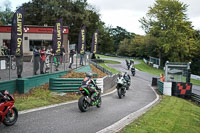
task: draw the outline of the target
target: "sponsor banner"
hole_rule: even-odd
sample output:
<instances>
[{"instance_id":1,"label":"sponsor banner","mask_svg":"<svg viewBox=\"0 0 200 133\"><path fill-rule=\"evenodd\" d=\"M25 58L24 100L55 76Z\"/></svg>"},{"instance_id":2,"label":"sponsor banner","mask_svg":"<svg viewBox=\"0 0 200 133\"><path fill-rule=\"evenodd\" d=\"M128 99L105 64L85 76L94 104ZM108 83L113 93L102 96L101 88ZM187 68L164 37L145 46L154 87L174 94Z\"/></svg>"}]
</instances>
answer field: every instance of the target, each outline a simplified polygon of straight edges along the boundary
<instances>
[{"instance_id":1,"label":"sponsor banner","mask_svg":"<svg viewBox=\"0 0 200 133\"><path fill-rule=\"evenodd\" d=\"M83 54L85 53L86 47L86 28L87 27L83 26L79 34L78 47L78 53Z\"/></svg>"},{"instance_id":2,"label":"sponsor banner","mask_svg":"<svg viewBox=\"0 0 200 133\"><path fill-rule=\"evenodd\" d=\"M11 53L12 55L21 56L23 55L23 36L24 20L24 8L22 7L18 9L15 13L13 17L12 23L11 34Z\"/></svg>"},{"instance_id":3,"label":"sponsor banner","mask_svg":"<svg viewBox=\"0 0 200 133\"><path fill-rule=\"evenodd\" d=\"M98 36L98 30L96 30L93 35L92 41L91 52L92 53L96 54L97 52Z\"/></svg>"},{"instance_id":4,"label":"sponsor banner","mask_svg":"<svg viewBox=\"0 0 200 133\"><path fill-rule=\"evenodd\" d=\"M56 23L53 30L53 53L59 55L60 55L61 51L61 49L63 42L63 19L59 19Z\"/></svg>"}]
</instances>

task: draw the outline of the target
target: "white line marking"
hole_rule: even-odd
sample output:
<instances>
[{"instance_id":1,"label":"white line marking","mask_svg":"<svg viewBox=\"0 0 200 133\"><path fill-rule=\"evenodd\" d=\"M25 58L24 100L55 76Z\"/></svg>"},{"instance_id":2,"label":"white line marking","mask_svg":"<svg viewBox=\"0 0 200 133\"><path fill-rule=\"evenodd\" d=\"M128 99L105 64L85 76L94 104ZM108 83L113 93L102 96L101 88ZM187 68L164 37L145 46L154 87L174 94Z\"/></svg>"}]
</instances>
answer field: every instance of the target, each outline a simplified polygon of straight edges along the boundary
<instances>
[{"instance_id":1,"label":"white line marking","mask_svg":"<svg viewBox=\"0 0 200 133\"><path fill-rule=\"evenodd\" d=\"M134 112L123 118L117 122L109 126L108 127L101 130L96 133L114 133L118 132L127 125L131 123L140 116L150 109L150 107L154 104L159 100L159 96L151 86L149 85L154 92L156 96L156 99L155 100L144 107Z\"/></svg>"},{"instance_id":2,"label":"white line marking","mask_svg":"<svg viewBox=\"0 0 200 133\"><path fill-rule=\"evenodd\" d=\"M78 102L78 100L74 100L72 101L71 101L63 103L52 105L41 107L33 109L26 110L22 111L19 112L20 116L22 114L24 114L37 111L43 110L56 107L60 106L74 103ZM102 95L102 97L105 96L109 95L117 91L116 90L115 88L114 90L108 93Z\"/></svg>"}]
</instances>

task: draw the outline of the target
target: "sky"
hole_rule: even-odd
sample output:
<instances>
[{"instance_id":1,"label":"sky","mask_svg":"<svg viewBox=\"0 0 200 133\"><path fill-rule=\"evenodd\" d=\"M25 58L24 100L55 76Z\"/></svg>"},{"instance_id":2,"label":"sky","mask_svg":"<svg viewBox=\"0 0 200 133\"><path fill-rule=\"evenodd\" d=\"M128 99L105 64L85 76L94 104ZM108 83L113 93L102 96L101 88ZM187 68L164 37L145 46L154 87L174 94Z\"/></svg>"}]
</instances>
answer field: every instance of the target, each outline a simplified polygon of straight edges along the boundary
<instances>
[{"instance_id":1,"label":"sky","mask_svg":"<svg viewBox=\"0 0 200 133\"><path fill-rule=\"evenodd\" d=\"M132 32L137 34L144 35L144 31L141 27L141 25L139 21L142 17L146 17L145 16L148 11L150 6L153 6L155 0L87 0L89 1L87 2L96 7L97 11L101 14L101 19L107 26L111 26L114 27L119 26L125 29L129 32ZM194 29L196 29L200 30L200 10L199 6L200 4L200 0L178 0L181 2L188 5L188 11L186 12L189 19L194 27ZM12 9L13 11L17 8L16 7L21 5L22 3L32 1L30 0L10 0ZM3 5L3 3L8 0L0 0L0 5Z\"/></svg>"}]
</instances>

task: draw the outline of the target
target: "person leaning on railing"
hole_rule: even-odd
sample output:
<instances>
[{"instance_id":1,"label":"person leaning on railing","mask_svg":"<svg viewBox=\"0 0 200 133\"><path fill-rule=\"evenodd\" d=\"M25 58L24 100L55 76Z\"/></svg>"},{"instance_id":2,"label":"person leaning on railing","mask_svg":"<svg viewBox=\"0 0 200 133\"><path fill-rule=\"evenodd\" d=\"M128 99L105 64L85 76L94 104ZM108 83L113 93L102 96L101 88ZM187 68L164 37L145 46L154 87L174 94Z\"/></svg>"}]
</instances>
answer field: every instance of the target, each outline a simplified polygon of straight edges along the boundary
<instances>
[{"instance_id":1,"label":"person leaning on railing","mask_svg":"<svg viewBox=\"0 0 200 133\"><path fill-rule=\"evenodd\" d=\"M163 74L160 74L160 81L163 82L165 81L165 78Z\"/></svg>"}]
</instances>

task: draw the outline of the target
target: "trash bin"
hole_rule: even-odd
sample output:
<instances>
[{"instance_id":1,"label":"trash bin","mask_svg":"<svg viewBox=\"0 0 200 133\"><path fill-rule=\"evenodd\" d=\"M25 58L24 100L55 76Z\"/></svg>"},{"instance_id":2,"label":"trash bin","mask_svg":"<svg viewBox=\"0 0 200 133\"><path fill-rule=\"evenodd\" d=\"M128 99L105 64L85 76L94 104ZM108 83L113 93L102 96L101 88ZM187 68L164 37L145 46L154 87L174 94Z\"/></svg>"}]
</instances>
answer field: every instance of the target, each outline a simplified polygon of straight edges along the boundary
<instances>
[{"instance_id":1,"label":"trash bin","mask_svg":"<svg viewBox=\"0 0 200 133\"><path fill-rule=\"evenodd\" d=\"M157 80L159 80L155 77L152 77L152 86L157 86Z\"/></svg>"}]
</instances>

